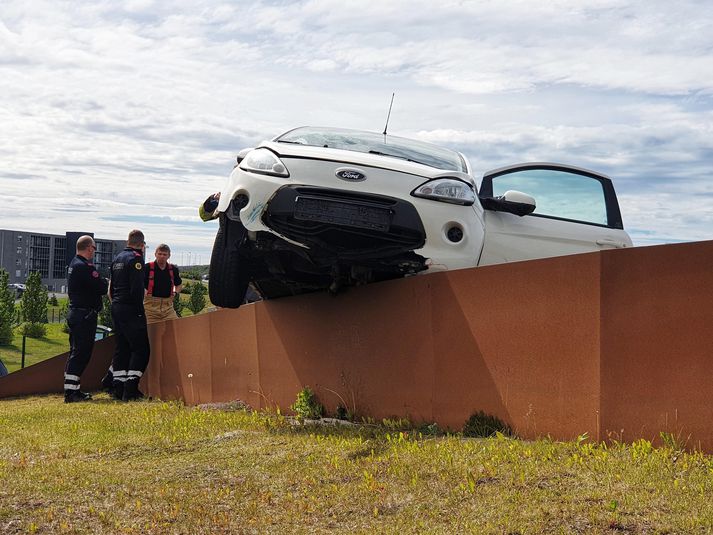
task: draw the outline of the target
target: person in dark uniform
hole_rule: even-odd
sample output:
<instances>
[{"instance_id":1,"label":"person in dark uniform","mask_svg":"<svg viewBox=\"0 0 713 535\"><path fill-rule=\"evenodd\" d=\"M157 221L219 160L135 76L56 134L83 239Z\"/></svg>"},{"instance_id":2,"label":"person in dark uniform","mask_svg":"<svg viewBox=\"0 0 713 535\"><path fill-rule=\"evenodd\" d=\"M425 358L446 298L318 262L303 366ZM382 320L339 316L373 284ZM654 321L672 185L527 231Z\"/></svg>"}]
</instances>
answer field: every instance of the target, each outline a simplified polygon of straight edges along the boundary
<instances>
[{"instance_id":1,"label":"person in dark uniform","mask_svg":"<svg viewBox=\"0 0 713 535\"><path fill-rule=\"evenodd\" d=\"M139 230L132 230L129 234L126 248L116 256L111 266L110 292L113 324L116 338L116 347L111 370L113 374L113 397L126 401L144 398L137 386L148 364L150 350L144 306L144 263L145 241L144 234Z\"/></svg>"},{"instance_id":2,"label":"person in dark uniform","mask_svg":"<svg viewBox=\"0 0 713 535\"><path fill-rule=\"evenodd\" d=\"M102 307L102 296L107 293L108 281L100 276L92 262L96 246L92 236L83 235L76 242L76 255L68 266L68 286L69 306L67 321L69 329L70 353L65 367L64 380L64 403L84 401L91 399L91 395L80 390L80 378L90 359L94 344L98 313Z\"/></svg>"},{"instance_id":3,"label":"person in dark uniform","mask_svg":"<svg viewBox=\"0 0 713 535\"><path fill-rule=\"evenodd\" d=\"M148 324L155 322L178 318L173 305L174 295L181 292L182 286L182 280L177 266L168 262L171 254L170 247L162 243L155 248L155 260L146 264L145 269L145 282L146 294L144 298L144 306Z\"/></svg>"}]
</instances>

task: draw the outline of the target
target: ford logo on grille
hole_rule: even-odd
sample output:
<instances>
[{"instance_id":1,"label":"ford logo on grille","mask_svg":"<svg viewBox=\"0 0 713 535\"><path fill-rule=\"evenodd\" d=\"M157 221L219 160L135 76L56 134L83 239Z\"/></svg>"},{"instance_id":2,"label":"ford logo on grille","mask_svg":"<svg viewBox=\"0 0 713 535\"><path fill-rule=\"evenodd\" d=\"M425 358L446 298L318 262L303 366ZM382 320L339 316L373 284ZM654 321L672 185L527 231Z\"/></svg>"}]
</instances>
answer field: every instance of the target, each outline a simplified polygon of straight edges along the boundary
<instances>
[{"instance_id":1,"label":"ford logo on grille","mask_svg":"<svg viewBox=\"0 0 713 535\"><path fill-rule=\"evenodd\" d=\"M340 168L336 170L336 176L342 179L347 181L354 182L362 181L366 179L366 175L362 172L358 170L350 168Z\"/></svg>"}]
</instances>

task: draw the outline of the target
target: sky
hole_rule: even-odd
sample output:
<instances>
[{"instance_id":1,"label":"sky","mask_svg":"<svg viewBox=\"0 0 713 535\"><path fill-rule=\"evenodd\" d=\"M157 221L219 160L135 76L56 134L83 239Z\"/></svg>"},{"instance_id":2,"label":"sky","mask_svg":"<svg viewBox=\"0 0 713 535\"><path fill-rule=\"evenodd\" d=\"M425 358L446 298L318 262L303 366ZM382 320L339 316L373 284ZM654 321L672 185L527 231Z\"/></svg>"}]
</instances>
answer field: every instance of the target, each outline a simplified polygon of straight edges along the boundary
<instances>
[{"instance_id":1,"label":"sky","mask_svg":"<svg viewBox=\"0 0 713 535\"><path fill-rule=\"evenodd\" d=\"M554 161L592 169L612 177L620 202L624 224L636 246L713 239L713 12L708 1L532 1L308 0L304 1L2 0L0 4L0 228L52 233L87 230L99 238L124 239L132 227L144 230L150 250L161 241L170 244L176 264L208 263L217 224L200 222L196 208L207 195L222 188L240 150L300 125L332 126L382 132L392 93L396 93L388 132L457 149L469 158L477 180L488 170L525 161Z\"/></svg>"}]
</instances>

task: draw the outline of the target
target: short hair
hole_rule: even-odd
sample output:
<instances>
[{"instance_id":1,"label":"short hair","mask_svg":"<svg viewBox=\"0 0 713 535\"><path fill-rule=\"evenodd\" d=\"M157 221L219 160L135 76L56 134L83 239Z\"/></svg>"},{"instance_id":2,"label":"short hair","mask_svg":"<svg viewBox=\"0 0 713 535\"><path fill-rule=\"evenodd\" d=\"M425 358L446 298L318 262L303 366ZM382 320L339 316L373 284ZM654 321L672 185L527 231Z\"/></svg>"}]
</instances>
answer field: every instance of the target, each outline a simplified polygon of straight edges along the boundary
<instances>
[{"instance_id":1,"label":"short hair","mask_svg":"<svg viewBox=\"0 0 713 535\"><path fill-rule=\"evenodd\" d=\"M76 249L77 253L82 252L87 250L90 246L95 245L94 241L92 237L88 235L83 235L77 239L76 245Z\"/></svg>"},{"instance_id":2,"label":"short hair","mask_svg":"<svg viewBox=\"0 0 713 535\"><path fill-rule=\"evenodd\" d=\"M145 244L145 238L143 232L137 229L134 229L129 232L127 244L130 246L140 246Z\"/></svg>"},{"instance_id":3,"label":"short hair","mask_svg":"<svg viewBox=\"0 0 713 535\"><path fill-rule=\"evenodd\" d=\"M167 244L163 243L160 243L155 249L156 252L161 251L167 252L170 256L171 252L170 248Z\"/></svg>"}]
</instances>

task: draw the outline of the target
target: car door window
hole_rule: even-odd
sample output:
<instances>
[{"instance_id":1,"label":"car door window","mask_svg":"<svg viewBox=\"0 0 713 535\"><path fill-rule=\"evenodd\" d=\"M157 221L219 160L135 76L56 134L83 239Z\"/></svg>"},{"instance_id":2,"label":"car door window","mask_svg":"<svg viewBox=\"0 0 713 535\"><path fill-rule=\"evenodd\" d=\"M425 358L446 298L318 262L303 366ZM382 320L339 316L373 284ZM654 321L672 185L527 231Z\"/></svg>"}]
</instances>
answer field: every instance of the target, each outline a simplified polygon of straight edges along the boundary
<instances>
[{"instance_id":1,"label":"car door window","mask_svg":"<svg viewBox=\"0 0 713 535\"><path fill-rule=\"evenodd\" d=\"M600 180L588 176L555 169L526 169L512 172L495 177L492 180L493 196L499 196L510 190L521 191L535 198L536 208L532 215L582 222L591 224L608 226L607 205L604 187Z\"/></svg>"}]
</instances>

